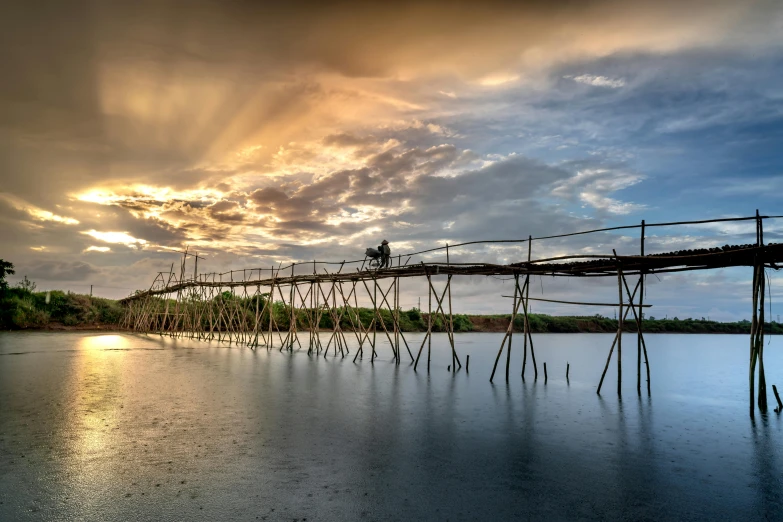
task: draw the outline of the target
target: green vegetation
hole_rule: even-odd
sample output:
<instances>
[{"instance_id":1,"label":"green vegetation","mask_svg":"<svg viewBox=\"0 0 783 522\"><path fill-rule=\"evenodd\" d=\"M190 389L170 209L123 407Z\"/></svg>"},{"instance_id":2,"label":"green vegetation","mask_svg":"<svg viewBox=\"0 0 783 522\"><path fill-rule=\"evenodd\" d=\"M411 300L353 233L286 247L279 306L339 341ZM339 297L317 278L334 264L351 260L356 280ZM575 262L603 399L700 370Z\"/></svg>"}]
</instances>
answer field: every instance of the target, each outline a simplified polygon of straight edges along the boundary
<instances>
[{"instance_id":1,"label":"green vegetation","mask_svg":"<svg viewBox=\"0 0 783 522\"><path fill-rule=\"evenodd\" d=\"M68 327L107 327L118 326L124 310L118 301L61 291L36 292L36 284L25 277L14 287L8 286L5 277L14 273L14 265L0 259L0 329L48 328L59 324ZM227 330L229 322L233 329L254 327L256 309L263 310L267 295L244 298L227 291L208 301L189 300L178 304L174 299L156 299L155 306L158 317L165 317L166 308L171 315L177 307L196 307L201 313L202 328L210 329L210 320L216 329ZM552 316L541 314L530 314L530 326L532 333L545 333L616 332L618 320L599 316ZM705 319L657 319L652 316L644 320L644 331L651 333L723 333L750 334L750 321L722 323ZM474 315L454 314L453 321L455 332L483 331L488 332L506 331L511 315ZM417 308L400 312L400 326L404 332L426 331L428 317ZM291 308L280 302L275 302L272 308L274 323L280 330L288 330L291 318ZM364 328L368 328L373 321L373 309L360 308L355 311ZM297 328L306 330L309 326L307 310L296 309ZM333 317L325 310L320 319L319 328L333 329ZM380 315L384 326L390 330L394 327L390 310L381 310ZM765 333L783 334L783 325L773 322L765 324ZM445 332L445 326L440 316L433 316L433 331ZM340 322L344 330L352 329L352 319L345 312ZM261 316L260 327L267 330L269 323L269 310ZM523 315L517 315L514 325L515 331L523 331ZM636 332L636 325L633 320L626 320L623 331ZM224 317L218 325L221 309ZM382 331L382 326L378 323L378 330Z\"/></svg>"},{"instance_id":2,"label":"green vegetation","mask_svg":"<svg viewBox=\"0 0 783 522\"><path fill-rule=\"evenodd\" d=\"M25 277L16 287L10 287L5 280L6 275L14 274L13 265L0 259L0 329L44 328L56 324L71 326L115 325L118 324L123 312L121 305L113 300L59 291L43 292L35 292L36 284Z\"/></svg>"},{"instance_id":3,"label":"green vegetation","mask_svg":"<svg viewBox=\"0 0 783 522\"><path fill-rule=\"evenodd\" d=\"M704 318L698 319L657 319L653 316L644 319L643 330L648 333L718 333L749 334L751 325L749 321L745 320L737 322L720 322L708 320ZM551 332L556 333L598 332L616 332L618 327L618 320L599 316L551 316L540 314L531 314L530 319L531 331L535 333ZM773 322L765 324L765 332L775 334L783 334L783 324ZM637 332L635 321L625 320L623 332ZM515 329L521 330L523 325L521 316L516 318ZM506 316L508 321L511 316Z\"/></svg>"}]
</instances>

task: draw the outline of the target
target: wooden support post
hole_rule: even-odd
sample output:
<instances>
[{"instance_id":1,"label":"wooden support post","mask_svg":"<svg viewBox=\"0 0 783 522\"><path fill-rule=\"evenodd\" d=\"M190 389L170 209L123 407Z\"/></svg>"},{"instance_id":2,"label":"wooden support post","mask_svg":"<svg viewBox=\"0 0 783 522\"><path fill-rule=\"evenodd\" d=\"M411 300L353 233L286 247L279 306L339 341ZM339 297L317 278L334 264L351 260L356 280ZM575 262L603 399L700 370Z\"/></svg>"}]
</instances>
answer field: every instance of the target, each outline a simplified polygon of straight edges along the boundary
<instances>
[{"instance_id":1,"label":"wooden support post","mask_svg":"<svg viewBox=\"0 0 783 522\"><path fill-rule=\"evenodd\" d=\"M606 362L597 390L597 394L601 395L600 394L603 382L607 372L614 349L618 341L619 335L619 329L616 334L613 342L610 349ZM632 303L634 299L639 287L638 281L630 300ZM624 312L625 316L634 308L632 307L627 307Z\"/></svg>"},{"instance_id":2,"label":"wooden support post","mask_svg":"<svg viewBox=\"0 0 783 522\"><path fill-rule=\"evenodd\" d=\"M528 313L529 309L530 268L530 264L532 253L532 235L529 235L528 242L528 264L526 268L527 273L524 286L525 288L525 296L523 305L524 323L524 348L522 372L522 377L524 381L526 367L528 340L530 344L530 348L534 369L534 379L537 379L537 365L535 359L531 329L530 330L529 315Z\"/></svg>"},{"instance_id":3,"label":"wooden support post","mask_svg":"<svg viewBox=\"0 0 783 522\"><path fill-rule=\"evenodd\" d=\"M752 307L753 305L750 339L750 353L749 376L749 399L750 416L754 418L755 410L754 402L755 396L755 370L757 361L756 342L756 331L758 327L758 317L757 313L759 268L757 264L753 268Z\"/></svg>"},{"instance_id":4,"label":"wooden support post","mask_svg":"<svg viewBox=\"0 0 783 522\"><path fill-rule=\"evenodd\" d=\"M639 274L641 289L639 299L639 320L637 324L637 395L641 397L641 369L642 347L642 329L644 313L643 308L644 286L644 274L642 269ZM645 225L645 221L642 219L641 226L640 249L640 255L644 257ZM648 383L648 396L649 394L649 381Z\"/></svg>"},{"instance_id":5,"label":"wooden support post","mask_svg":"<svg viewBox=\"0 0 783 522\"><path fill-rule=\"evenodd\" d=\"M394 277L394 309L393 316L395 323L395 348L397 355L396 363L399 365L401 362L401 346L400 339L404 339L400 322L400 296L399 285L400 281L399 277ZM407 342L402 343L405 344L407 348ZM399 265L399 258L398 260L398 267ZM410 352L409 347L408 350Z\"/></svg>"},{"instance_id":6,"label":"wooden support post","mask_svg":"<svg viewBox=\"0 0 783 522\"><path fill-rule=\"evenodd\" d=\"M764 303L765 277L763 260L756 254L753 275L753 313L751 327L749 382L750 405L749 405L751 418L755 412L754 404L755 386L755 371L758 364L759 369L759 384L758 405L762 413L766 412L766 384L763 369L763 357ZM756 233L757 239L756 244L757 248L763 246L763 235L762 222L756 209Z\"/></svg>"},{"instance_id":7,"label":"wooden support post","mask_svg":"<svg viewBox=\"0 0 783 522\"><path fill-rule=\"evenodd\" d=\"M494 364L490 379L490 383L493 381L499 360L504 348L507 338L509 341L508 353L510 353L510 341L514 323L519 307L522 302L522 296L523 290L519 290L518 279L518 275L515 273L515 279L514 298L512 312L509 324L503 339ZM508 375L510 364L510 356L507 356L506 371L506 380L508 383ZM519 294L519 299L516 298Z\"/></svg>"},{"instance_id":8,"label":"wooden support post","mask_svg":"<svg viewBox=\"0 0 783 522\"><path fill-rule=\"evenodd\" d=\"M621 395L622 389L621 390L622 378L622 364L621 359L623 320L623 298L622 271L620 263L618 258L617 263L618 284L619 306L618 323L617 346L617 390L618 396ZM616 258L618 257L616 251L612 250Z\"/></svg>"},{"instance_id":9,"label":"wooden support post","mask_svg":"<svg viewBox=\"0 0 783 522\"><path fill-rule=\"evenodd\" d=\"M570 365L571 364L567 363L566 377L567 381L569 381L569 377Z\"/></svg>"},{"instance_id":10,"label":"wooden support post","mask_svg":"<svg viewBox=\"0 0 783 522\"><path fill-rule=\"evenodd\" d=\"M376 342L376 332L377 328L374 321L373 326L372 351L371 364L374 364L374 359L376 356L376 352L375 348ZM373 283L374 287L373 294L373 299L374 317L377 317L377 308L376 304L377 294L377 279L373 275Z\"/></svg>"},{"instance_id":11,"label":"wooden support post","mask_svg":"<svg viewBox=\"0 0 783 522\"><path fill-rule=\"evenodd\" d=\"M543 363L543 364L545 380L545 384L546 384L548 379L547 370L546 362Z\"/></svg>"},{"instance_id":12,"label":"wooden support post","mask_svg":"<svg viewBox=\"0 0 783 522\"><path fill-rule=\"evenodd\" d=\"M293 340L296 335L296 319L294 301L294 284L292 280L290 287L290 299L289 303L291 308L290 321L290 329L289 327L291 337L289 341L289 351L293 351ZM295 263L292 263L291 268L291 278L294 278Z\"/></svg>"},{"instance_id":13,"label":"wooden support post","mask_svg":"<svg viewBox=\"0 0 783 522\"><path fill-rule=\"evenodd\" d=\"M267 346L268 350L272 348L273 344L272 329L274 321L274 299L275 281L276 273L275 275L274 265L272 265L270 276L271 282L269 295L267 299L268 303L269 316L268 331L268 336L269 340Z\"/></svg>"},{"instance_id":14,"label":"wooden support post","mask_svg":"<svg viewBox=\"0 0 783 522\"><path fill-rule=\"evenodd\" d=\"M308 314L310 318L311 331L310 336L310 341L308 349L308 354L311 354L315 346L315 340L318 336L319 326L315 321L316 318L315 303L316 279L314 278L310 286L310 310ZM317 276L316 261L313 259L313 276Z\"/></svg>"},{"instance_id":15,"label":"wooden support post","mask_svg":"<svg viewBox=\"0 0 783 522\"><path fill-rule=\"evenodd\" d=\"M763 413L767 413L767 398L766 381L763 358L764 348L765 299L766 279L765 268L763 258L756 261L759 268L759 319L757 339L757 352L759 372L759 377L758 404L759 410ZM763 247L763 221L756 209L756 213L758 232L758 239L757 243L759 247Z\"/></svg>"},{"instance_id":16,"label":"wooden support post","mask_svg":"<svg viewBox=\"0 0 783 522\"><path fill-rule=\"evenodd\" d=\"M259 318L260 298L261 300L260 292L260 285L256 287L256 291L254 296L255 304L255 319L253 333L254 337L252 347L254 348L258 346L258 333L260 317Z\"/></svg>"},{"instance_id":17,"label":"wooden support post","mask_svg":"<svg viewBox=\"0 0 783 522\"><path fill-rule=\"evenodd\" d=\"M427 286L428 290L428 303L429 301L427 320L427 330L421 344L414 362L414 371L416 371L418 364L424 345L429 342L428 349L428 372L429 372L431 356L431 346L432 320L432 300L431 298L433 289L429 272L422 261L422 265L428 284Z\"/></svg>"},{"instance_id":18,"label":"wooden support post","mask_svg":"<svg viewBox=\"0 0 783 522\"><path fill-rule=\"evenodd\" d=\"M389 306L388 301L386 297L393 287L393 283L385 293L381 288L381 294L383 301L381 302L377 299L377 294L378 286L377 279L373 277L374 286L373 297L371 297L374 311L374 317L381 325L394 353L395 359L397 355L392 337L388 331L382 316L380 313L380 304L384 302ZM362 281L369 295L370 293L369 289L366 284L366 283L363 279ZM375 343L373 340L373 346Z\"/></svg>"},{"instance_id":19,"label":"wooden support post","mask_svg":"<svg viewBox=\"0 0 783 522\"><path fill-rule=\"evenodd\" d=\"M452 276L450 273L447 277L448 300L449 306L449 319L447 327L449 331L449 336L452 352L452 369L455 373L457 370L457 365L458 363L460 370L462 366L456 353L454 339L453 316L452 309L451 282ZM450 266L449 250L449 246L447 242L446 246L447 266Z\"/></svg>"},{"instance_id":20,"label":"wooden support post","mask_svg":"<svg viewBox=\"0 0 783 522\"><path fill-rule=\"evenodd\" d=\"M777 402L778 406L778 408L774 410L777 414L783 412L783 402L781 402L781 399L777 389L776 385L772 385L773 392Z\"/></svg>"},{"instance_id":21,"label":"wooden support post","mask_svg":"<svg viewBox=\"0 0 783 522\"><path fill-rule=\"evenodd\" d=\"M428 285L428 333L427 337L428 341L427 364L427 370L429 374L431 362L431 341L432 319L432 286L429 274L427 275Z\"/></svg>"},{"instance_id":22,"label":"wooden support post","mask_svg":"<svg viewBox=\"0 0 783 522\"><path fill-rule=\"evenodd\" d=\"M516 312L518 310L517 301L518 278L518 274L514 274L515 285L515 289L513 301L513 308L514 312L511 317L509 330L508 335L508 345L506 363L506 374L505 376L507 384L509 381L509 376L512 344L514 323L515 322Z\"/></svg>"},{"instance_id":23,"label":"wooden support post","mask_svg":"<svg viewBox=\"0 0 783 522\"><path fill-rule=\"evenodd\" d=\"M643 335L641 334L642 326L642 322L641 307L643 303L640 298L639 312L638 315L635 308L632 304L627 307L624 315L624 319L628 314L628 310L632 311L636 322L639 333L637 338L641 343L642 353L644 354L645 362L647 369L648 381L647 385L648 397L650 394L649 363L647 356L646 344ZM629 303L633 303L637 290L640 290L643 286L644 282L642 278L639 279L633 293L631 293L624 275L622 277L623 287L625 288Z\"/></svg>"}]
</instances>

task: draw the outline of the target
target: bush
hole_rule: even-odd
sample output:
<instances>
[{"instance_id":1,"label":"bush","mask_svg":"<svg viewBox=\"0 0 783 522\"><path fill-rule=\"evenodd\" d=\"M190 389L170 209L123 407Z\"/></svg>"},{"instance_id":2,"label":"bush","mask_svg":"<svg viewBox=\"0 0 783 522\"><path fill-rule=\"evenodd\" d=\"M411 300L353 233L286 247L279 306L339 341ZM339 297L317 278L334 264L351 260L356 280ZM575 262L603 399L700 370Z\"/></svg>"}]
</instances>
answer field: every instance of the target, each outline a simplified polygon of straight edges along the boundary
<instances>
[{"instance_id":1,"label":"bush","mask_svg":"<svg viewBox=\"0 0 783 522\"><path fill-rule=\"evenodd\" d=\"M422 320L422 316L421 312L418 308L414 307L402 315L406 316L409 321L413 323L417 323Z\"/></svg>"},{"instance_id":2,"label":"bush","mask_svg":"<svg viewBox=\"0 0 783 522\"><path fill-rule=\"evenodd\" d=\"M459 314L453 316L453 328L455 332L468 332L473 330L473 325L469 318L465 315Z\"/></svg>"},{"instance_id":3,"label":"bush","mask_svg":"<svg viewBox=\"0 0 783 522\"><path fill-rule=\"evenodd\" d=\"M31 295L25 295L27 292L16 292L9 301L12 307L11 322L12 326L20 329L40 327L44 326L48 323L49 317L48 313L37 309Z\"/></svg>"}]
</instances>

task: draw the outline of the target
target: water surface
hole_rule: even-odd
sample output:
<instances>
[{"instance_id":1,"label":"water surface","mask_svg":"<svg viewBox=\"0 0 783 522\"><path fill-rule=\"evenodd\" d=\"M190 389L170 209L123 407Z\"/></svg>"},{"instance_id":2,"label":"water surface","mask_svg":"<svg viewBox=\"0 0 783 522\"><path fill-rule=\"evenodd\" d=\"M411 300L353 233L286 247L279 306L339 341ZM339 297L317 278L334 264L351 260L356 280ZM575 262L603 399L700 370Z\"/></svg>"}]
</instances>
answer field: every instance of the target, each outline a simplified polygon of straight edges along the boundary
<instances>
[{"instance_id":1,"label":"water surface","mask_svg":"<svg viewBox=\"0 0 783 522\"><path fill-rule=\"evenodd\" d=\"M595 392L612 336L599 334L535 335L539 379L534 381L530 359L526 381L521 380L521 335L514 339L509 383L505 382L505 354L493 385L488 382L501 334L461 334L456 337L460 357L470 354L470 372L448 373L450 358L445 336L434 337L431 372L422 363L415 373L408 359L395 366L388 345L379 345L380 360L352 363L352 357L309 357L305 350L292 353L141 335L93 333L1 333L0 338L0 520L511 520L765 520L783 519L782 419L775 413L748 419L747 392L748 339L743 336L691 335L648 335L652 375L652 398L636 396L636 345L627 340L623 352L623 397L618 399L614 361L600 398ZM783 386L783 344L775 337L766 348L767 382ZM412 351L418 349L422 335L407 335ZM544 383L543 362L547 362L548 380Z\"/></svg>"}]
</instances>

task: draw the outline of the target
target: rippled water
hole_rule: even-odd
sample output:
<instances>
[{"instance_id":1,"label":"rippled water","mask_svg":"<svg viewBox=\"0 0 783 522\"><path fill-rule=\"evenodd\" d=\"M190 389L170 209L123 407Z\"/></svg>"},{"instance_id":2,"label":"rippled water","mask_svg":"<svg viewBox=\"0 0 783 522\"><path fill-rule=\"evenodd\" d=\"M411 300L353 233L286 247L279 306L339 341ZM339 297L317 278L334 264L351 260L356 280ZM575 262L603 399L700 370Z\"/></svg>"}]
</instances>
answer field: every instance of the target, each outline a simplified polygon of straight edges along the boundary
<instances>
[{"instance_id":1,"label":"rippled water","mask_svg":"<svg viewBox=\"0 0 783 522\"><path fill-rule=\"evenodd\" d=\"M309 357L305 351L291 353L149 336L78 333L1 333L0 338L0 520L488 520L668 519L783 520L782 418L774 413L747 418L747 338L743 336L647 335L652 371L652 399L636 397L636 348L626 345L623 355L624 395L618 401L613 363L601 398L595 392L612 335L536 335L539 379L520 380L521 350L515 337L509 384L502 365L492 386L488 381L501 334L458 334L458 353L471 356L470 372L447 373L451 361L444 336L435 336L432 370L391 363L391 348L381 345L376 364L332 357ZM766 347L767 381L783 386L783 343L776 338ZM418 347L422 335L409 335L411 348ZM549 380L544 384L542 362L547 362ZM570 363L570 382L565 379L566 362Z\"/></svg>"}]
</instances>

